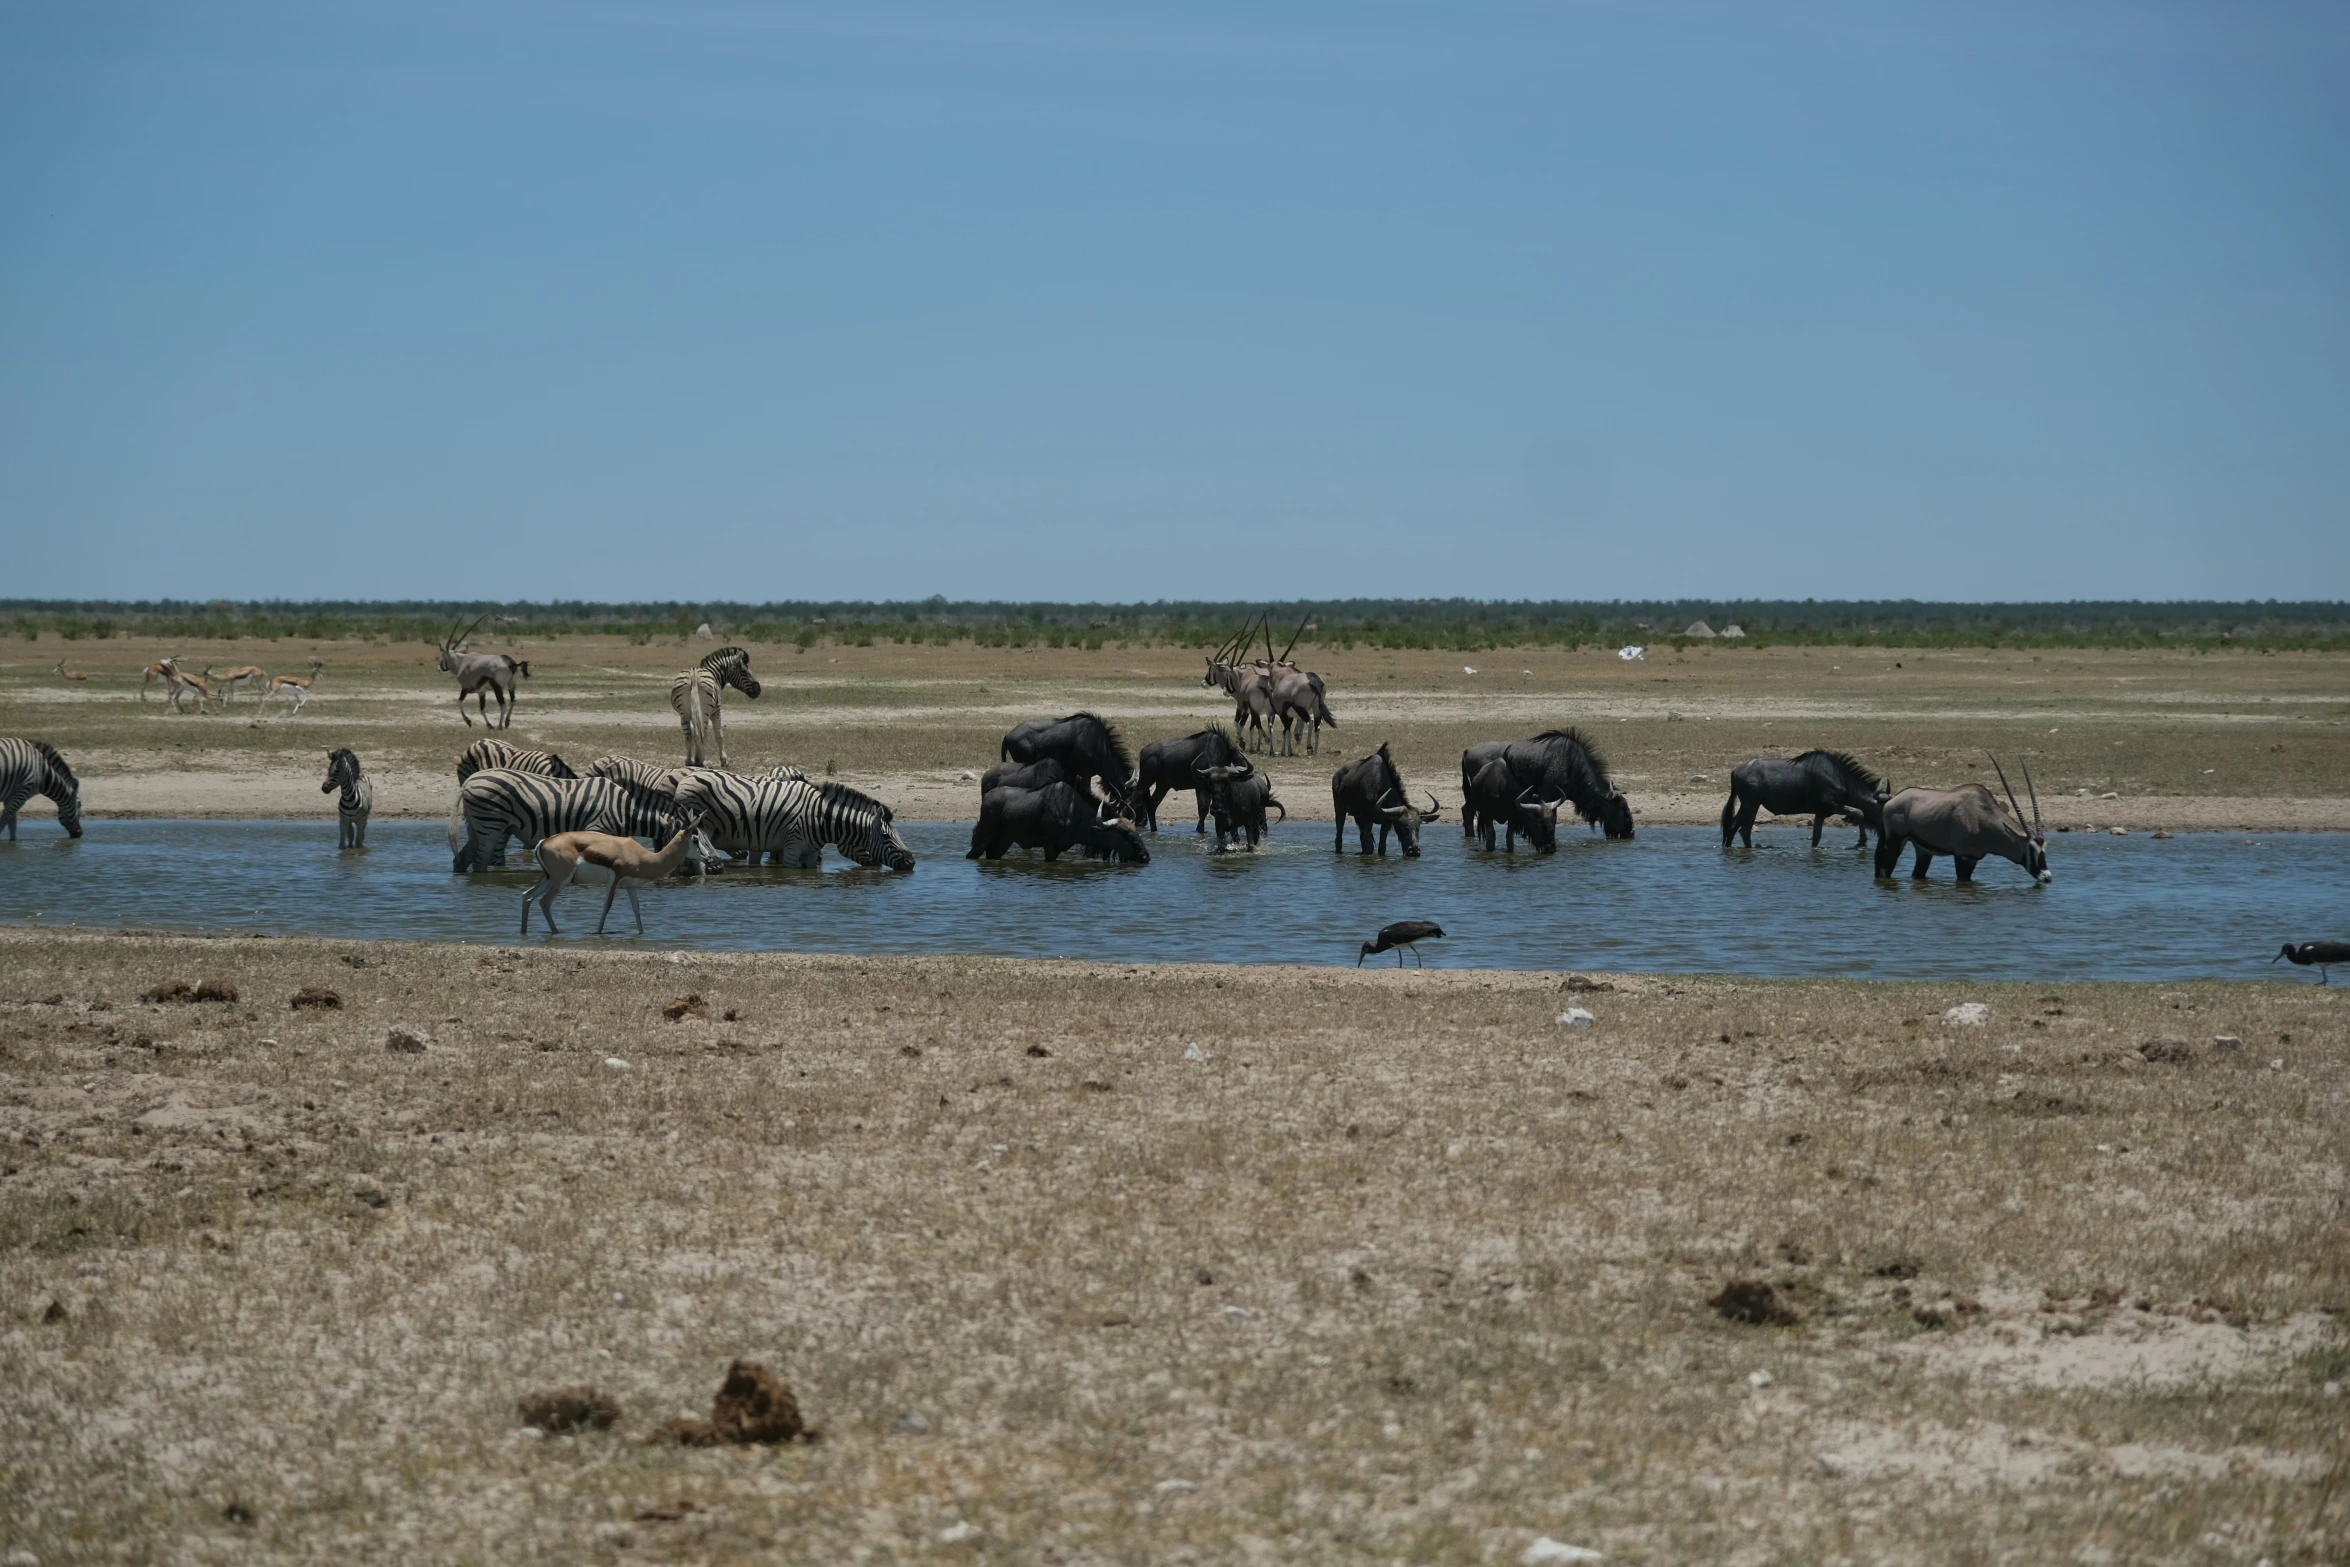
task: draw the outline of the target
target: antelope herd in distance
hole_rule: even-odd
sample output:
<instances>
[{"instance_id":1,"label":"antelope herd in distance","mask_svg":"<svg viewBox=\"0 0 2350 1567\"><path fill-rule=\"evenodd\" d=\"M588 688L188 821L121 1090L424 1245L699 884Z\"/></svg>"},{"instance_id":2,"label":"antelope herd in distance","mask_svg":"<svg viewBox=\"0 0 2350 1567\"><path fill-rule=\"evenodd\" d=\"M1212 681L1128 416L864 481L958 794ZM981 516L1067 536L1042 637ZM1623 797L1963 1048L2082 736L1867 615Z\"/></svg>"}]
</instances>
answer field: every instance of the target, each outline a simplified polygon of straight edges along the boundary
<instances>
[{"instance_id":1,"label":"antelope herd in distance","mask_svg":"<svg viewBox=\"0 0 2350 1567\"><path fill-rule=\"evenodd\" d=\"M669 696L685 742L682 766L606 755L582 778L557 755L484 738L461 756L450 836L457 872L502 868L509 837L537 856L542 874L525 899L547 913L563 886L592 878L607 885L605 918L617 893L681 869L711 872L726 858L814 868L829 845L862 864L910 872L914 862L885 803L831 779L816 783L788 764L750 775L729 772L719 708L724 690L760 697L745 648L723 646L674 678ZM1262 614L1208 656L1205 684L1234 698L1233 731L1217 725L1143 746L1138 764L1112 724L1088 712L1015 726L984 778L968 859L998 860L1014 848L1145 865L1165 797L1185 787L1195 795L1195 835L1215 824L1216 850L1257 847L1286 810L1247 753L1272 751L1278 722L1280 755L1317 754L1320 728L1336 725L1323 679L1289 660L1307 622L1276 655ZM1789 759L1757 759L1734 768L1720 823L1723 848L1751 841L1757 815L1812 816L1812 848L1831 819L1858 828L1857 851L1876 833L1875 876L1892 877L1904 848L1914 850L1913 880L1946 855L1963 883L1985 857L2012 860L2041 888L2052 882L2035 784L2025 763L2030 821L1995 757L2005 803L1983 784L1897 790L1846 752L1816 749ZM1467 842L1513 854L1520 836L1539 854L1555 853L1561 807L1612 841L1634 838L1631 806L1588 737L1564 727L1521 740L1478 742L1461 755L1461 825ZM1344 853L1351 822L1364 855L1384 855L1392 835L1406 860L1422 855L1422 827L1442 816L1435 794L1419 809L1385 744L1333 774L1334 852ZM0 830L13 841L18 808L36 792L51 797L69 837L81 837L78 778L47 742L0 738ZM224 710L239 688L301 707L324 666L313 657L308 676L271 675L254 665L191 674L170 656L145 666L139 699L160 681L175 712L189 696ZM469 697L489 727L511 728L516 677L530 674L527 661L467 650L480 618L440 640L439 667L458 679L460 716ZM335 748L321 792L337 793L340 847L362 850L374 792L355 751ZM2283 954L2301 965L2342 961L2340 943L2304 944ZM50 673L70 683L89 679L60 660ZM1259 634L1265 657L1235 662Z\"/></svg>"}]
</instances>

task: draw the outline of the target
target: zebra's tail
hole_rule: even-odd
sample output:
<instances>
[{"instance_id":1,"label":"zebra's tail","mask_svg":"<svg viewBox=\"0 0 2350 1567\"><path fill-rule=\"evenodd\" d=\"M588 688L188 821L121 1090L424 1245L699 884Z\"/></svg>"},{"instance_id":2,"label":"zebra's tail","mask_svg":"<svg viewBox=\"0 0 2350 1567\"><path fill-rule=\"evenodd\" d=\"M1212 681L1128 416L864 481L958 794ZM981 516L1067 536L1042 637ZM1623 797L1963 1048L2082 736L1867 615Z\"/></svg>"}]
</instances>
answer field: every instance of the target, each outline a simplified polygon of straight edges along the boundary
<instances>
[{"instance_id":1,"label":"zebra's tail","mask_svg":"<svg viewBox=\"0 0 2350 1567\"><path fill-rule=\"evenodd\" d=\"M703 766L710 730L710 714L702 699L702 692L697 685L688 687L684 694L683 713L688 743L688 765Z\"/></svg>"},{"instance_id":2,"label":"zebra's tail","mask_svg":"<svg viewBox=\"0 0 2350 1567\"><path fill-rule=\"evenodd\" d=\"M453 855L459 853L464 847L468 834L463 808L463 800L461 794L447 818L446 833L448 847Z\"/></svg>"}]
</instances>

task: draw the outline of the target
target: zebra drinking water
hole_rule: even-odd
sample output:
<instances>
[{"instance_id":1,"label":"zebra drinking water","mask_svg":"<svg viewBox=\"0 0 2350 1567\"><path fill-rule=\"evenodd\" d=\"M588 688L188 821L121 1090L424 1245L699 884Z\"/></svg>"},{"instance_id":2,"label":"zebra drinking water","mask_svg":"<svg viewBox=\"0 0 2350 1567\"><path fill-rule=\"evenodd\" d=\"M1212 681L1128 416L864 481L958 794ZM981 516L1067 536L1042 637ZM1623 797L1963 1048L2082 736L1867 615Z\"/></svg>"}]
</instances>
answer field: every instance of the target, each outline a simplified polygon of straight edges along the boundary
<instances>
[{"instance_id":1,"label":"zebra drinking water","mask_svg":"<svg viewBox=\"0 0 2350 1567\"><path fill-rule=\"evenodd\" d=\"M715 740L718 766L726 767L720 698L723 686L731 685L753 700L761 694L761 684L749 674L749 653L739 646L727 646L706 655L695 668L680 673L672 682L670 698L685 735L687 766L704 767L707 741Z\"/></svg>"},{"instance_id":2,"label":"zebra drinking water","mask_svg":"<svg viewBox=\"0 0 2350 1567\"><path fill-rule=\"evenodd\" d=\"M36 792L55 801L58 822L70 838L82 837L77 777L56 749L46 741L8 737L0 738L0 829L10 841L16 840L19 808Z\"/></svg>"},{"instance_id":3,"label":"zebra drinking water","mask_svg":"<svg viewBox=\"0 0 2350 1567\"><path fill-rule=\"evenodd\" d=\"M558 755L549 751L526 749L501 739L484 738L467 747L457 761L457 777L461 783L477 772L494 768L535 773L559 779L579 777Z\"/></svg>"},{"instance_id":4,"label":"zebra drinking water","mask_svg":"<svg viewBox=\"0 0 2350 1567\"><path fill-rule=\"evenodd\" d=\"M779 772L752 777L707 771L690 775L680 782L675 799L680 811L700 813L712 843L727 852L801 868L818 868L823 846L831 843L858 864L911 872L915 857L894 828L891 808L865 793L834 781L814 782Z\"/></svg>"},{"instance_id":5,"label":"zebra drinking water","mask_svg":"<svg viewBox=\"0 0 2350 1567\"><path fill-rule=\"evenodd\" d=\"M473 774L460 787L457 813L453 815L448 839L457 872L503 865L506 838L516 837L530 850L551 833L586 831L667 841L684 821L673 795L608 778L560 779L508 769L491 769Z\"/></svg>"},{"instance_id":6,"label":"zebra drinking water","mask_svg":"<svg viewBox=\"0 0 2350 1567\"><path fill-rule=\"evenodd\" d=\"M366 828L372 810L373 784L364 777L359 760L349 748L339 748L329 752L329 768L320 793L342 790L338 802L338 848L363 848Z\"/></svg>"}]
</instances>

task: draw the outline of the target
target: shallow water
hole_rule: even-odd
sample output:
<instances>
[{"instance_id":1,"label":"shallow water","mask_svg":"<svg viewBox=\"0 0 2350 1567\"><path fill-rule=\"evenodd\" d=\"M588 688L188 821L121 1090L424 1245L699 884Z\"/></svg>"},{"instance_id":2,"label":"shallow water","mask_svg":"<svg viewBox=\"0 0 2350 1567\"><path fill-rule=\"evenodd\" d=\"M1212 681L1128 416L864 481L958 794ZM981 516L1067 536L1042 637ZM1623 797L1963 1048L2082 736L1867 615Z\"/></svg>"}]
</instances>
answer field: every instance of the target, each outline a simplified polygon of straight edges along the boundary
<instances>
[{"instance_id":1,"label":"shallow water","mask_svg":"<svg viewBox=\"0 0 2350 1567\"><path fill-rule=\"evenodd\" d=\"M824 872L733 869L703 885L667 884L643 891L649 946L1068 957L1127 962L1194 961L1352 964L1360 940L1393 919L1434 918L1449 934L1423 948L1429 966L1854 976L2169 979L2311 976L2267 961L2283 940L2350 937L2350 834L2057 836L2050 846L2054 885L2039 890L2006 861L1986 861L1972 887L1953 884L1945 860L1926 884L1875 881L1845 832L1814 854L1806 826L1760 829L1756 849L1723 851L1713 828L1649 828L1628 844L1568 833L1555 857L1469 851L1455 827L1431 830L1421 860L1333 855L1328 825L1283 827L1264 851L1218 855L1187 830L1157 834L1148 867L1022 858L970 863L967 826L906 823L920 867L905 877L832 862ZM26 822L19 844L0 843L0 921L78 926L256 930L353 938L513 942L528 871L453 877L439 823L379 822L366 851L338 852L333 822L97 820L77 844L44 821ZM613 910L614 938L592 936L602 892L574 888L556 904L565 944L635 943L625 896Z\"/></svg>"}]
</instances>

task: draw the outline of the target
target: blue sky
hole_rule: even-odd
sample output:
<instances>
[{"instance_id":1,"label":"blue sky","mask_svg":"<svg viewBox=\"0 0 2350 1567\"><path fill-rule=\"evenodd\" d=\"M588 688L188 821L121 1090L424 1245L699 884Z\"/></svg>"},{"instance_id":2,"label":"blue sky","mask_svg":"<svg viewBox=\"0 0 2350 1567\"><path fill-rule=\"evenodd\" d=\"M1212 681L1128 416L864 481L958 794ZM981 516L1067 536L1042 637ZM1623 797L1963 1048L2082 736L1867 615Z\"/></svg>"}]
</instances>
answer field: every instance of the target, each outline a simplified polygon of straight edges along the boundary
<instances>
[{"instance_id":1,"label":"blue sky","mask_svg":"<svg viewBox=\"0 0 2350 1567\"><path fill-rule=\"evenodd\" d=\"M661 598L1447 596L2350 597L2350 9L2246 4L1217 6L0 4L0 596Z\"/></svg>"}]
</instances>

